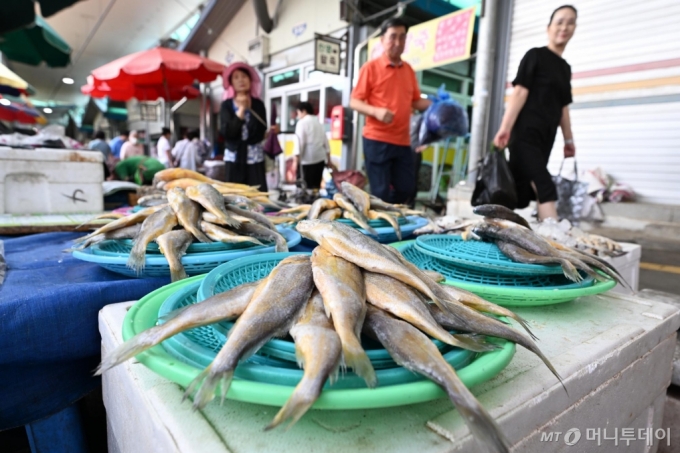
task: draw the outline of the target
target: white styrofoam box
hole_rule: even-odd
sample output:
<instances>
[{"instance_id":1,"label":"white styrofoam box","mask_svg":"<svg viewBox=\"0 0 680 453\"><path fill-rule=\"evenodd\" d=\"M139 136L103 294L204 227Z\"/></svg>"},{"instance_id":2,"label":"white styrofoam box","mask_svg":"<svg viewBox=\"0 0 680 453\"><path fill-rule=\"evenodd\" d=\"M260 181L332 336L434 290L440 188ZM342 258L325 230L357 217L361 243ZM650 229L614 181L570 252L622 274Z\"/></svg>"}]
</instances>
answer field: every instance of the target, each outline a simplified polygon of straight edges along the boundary
<instances>
[{"instance_id":1,"label":"white styrofoam box","mask_svg":"<svg viewBox=\"0 0 680 453\"><path fill-rule=\"evenodd\" d=\"M601 446L586 437L588 429L607 429L611 438L614 429L633 428L637 438L640 429L661 427L666 388L670 384L671 365L680 319L680 308L641 297L607 293L577 299L573 302L549 306L516 308L516 312L528 321L539 339L537 343L564 379L568 394L537 357L520 347L510 363L497 377L470 389L498 424L517 452L541 453L572 452L615 452L656 453L659 441L649 448L639 439L628 447L605 440ZM278 408L227 400L222 407L215 401L200 411L192 411L190 400L181 402L183 390L133 359L103 374L103 391L109 425L109 442L121 453L142 451L203 452L254 452L275 450L280 453L304 451L329 452L344 450L355 452L383 451L474 452L479 451L460 415L446 398L426 403L381 409L336 411L311 410L290 430L261 431L275 415ZM100 313L99 322L103 355L121 343L122 322L131 303L107 305ZM548 442L541 434L558 433L563 435L571 429L579 429L583 437L572 449L561 438Z\"/></svg>"},{"instance_id":2,"label":"white styrofoam box","mask_svg":"<svg viewBox=\"0 0 680 453\"><path fill-rule=\"evenodd\" d=\"M102 191L103 173L103 155L97 151L84 151L57 149L28 149L0 148L0 214L42 214L59 213L98 212L103 210L103 195Z\"/></svg>"},{"instance_id":3,"label":"white styrofoam box","mask_svg":"<svg viewBox=\"0 0 680 453\"><path fill-rule=\"evenodd\" d=\"M606 261L612 264L614 267L631 287L636 291L638 290L639 282L639 268L641 257L641 246L636 244L628 243L620 243L625 254L617 257L601 257ZM612 291L620 293L626 293L629 291L624 288L619 283Z\"/></svg>"}]
</instances>

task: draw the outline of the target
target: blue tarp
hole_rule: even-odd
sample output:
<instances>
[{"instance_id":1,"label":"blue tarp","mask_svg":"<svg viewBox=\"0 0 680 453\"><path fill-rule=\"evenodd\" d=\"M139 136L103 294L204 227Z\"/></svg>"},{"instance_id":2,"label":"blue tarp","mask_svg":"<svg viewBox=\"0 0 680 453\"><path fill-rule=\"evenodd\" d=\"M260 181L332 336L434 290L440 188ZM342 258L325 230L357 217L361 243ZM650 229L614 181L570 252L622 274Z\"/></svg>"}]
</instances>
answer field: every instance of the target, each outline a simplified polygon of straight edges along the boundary
<instances>
[{"instance_id":1,"label":"blue tarp","mask_svg":"<svg viewBox=\"0 0 680 453\"><path fill-rule=\"evenodd\" d=\"M71 246L71 241L83 233L45 233L4 240L5 254L8 268L5 282L0 288L0 430L23 425L50 415L64 408L100 385L100 379L91 376L100 359L100 336L98 330L98 311L108 304L138 299L169 282L169 278L141 279L128 278L108 271L94 264L77 260L63 251Z\"/></svg>"},{"instance_id":2,"label":"blue tarp","mask_svg":"<svg viewBox=\"0 0 680 453\"><path fill-rule=\"evenodd\" d=\"M170 282L169 278L140 279L128 278L108 271L95 264L74 259L69 253L63 253L81 233L45 233L10 239L4 238L5 254L8 267L5 283L0 286L0 430L23 425L43 418L62 410L100 385L100 379L91 375L100 360L100 335L98 329L98 313L105 305L138 299ZM311 252L311 248L300 245L292 250Z\"/></svg>"}]
</instances>

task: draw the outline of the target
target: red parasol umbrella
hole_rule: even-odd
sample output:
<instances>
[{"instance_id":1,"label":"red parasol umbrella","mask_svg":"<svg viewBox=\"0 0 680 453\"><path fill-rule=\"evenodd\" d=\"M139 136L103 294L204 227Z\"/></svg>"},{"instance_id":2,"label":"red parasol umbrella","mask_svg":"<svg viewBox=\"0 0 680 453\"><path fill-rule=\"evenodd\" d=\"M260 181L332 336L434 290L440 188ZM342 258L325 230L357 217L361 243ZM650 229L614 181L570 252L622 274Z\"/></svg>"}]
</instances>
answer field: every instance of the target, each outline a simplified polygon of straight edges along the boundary
<instances>
[{"instance_id":1,"label":"red parasol umbrella","mask_svg":"<svg viewBox=\"0 0 680 453\"><path fill-rule=\"evenodd\" d=\"M118 59L92 71L93 78L98 81L105 82L112 89L129 89L131 85L146 86L160 86L169 90L174 87L183 87L192 85L195 81L202 82L211 82L221 75L225 66L212 60L194 54L158 47L153 49L132 54Z\"/></svg>"},{"instance_id":2,"label":"red parasol umbrella","mask_svg":"<svg viewBox=\"0 0 680 453\"><path fill-rule=\"evenodd\" d=\"M88 79L88 84L81 87L81 93L97 98L102 98L107 97L112 100L119 101L126 101L132 98L135 98L142 101L147 100L154 100L161 98L171 101L177 101L185 97L189 99L194 99L200 96L200 91L193 86L173 87L166 87L162 85L150 85L146 86L138 85L131 85L125 88L112 88L105 82L98 81L90 76Z\"/></svg>"},{"instance_id":3,"label":"red parasol umbrella","mask_svg":"<svg viewBox=\"0 0 680 453\"><path fill-rule=\"evenodd\" d=\"M15 102L13 102L4 97L0 96L0 120L10 122L16 122L26 124L34 124L39 123L44 124L46 121L37 110L28 106Z\"/></svg>"}]
</instances>

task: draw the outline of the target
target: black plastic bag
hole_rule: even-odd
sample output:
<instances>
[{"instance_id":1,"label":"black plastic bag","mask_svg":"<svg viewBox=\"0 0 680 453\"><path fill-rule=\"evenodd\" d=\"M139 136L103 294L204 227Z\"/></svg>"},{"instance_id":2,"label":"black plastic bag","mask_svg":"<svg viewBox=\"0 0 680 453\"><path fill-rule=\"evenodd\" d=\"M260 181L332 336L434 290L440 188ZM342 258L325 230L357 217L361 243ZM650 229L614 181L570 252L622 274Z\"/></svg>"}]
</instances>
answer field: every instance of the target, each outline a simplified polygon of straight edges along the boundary
<instances>
[{"instance_id":1,"label":"black plastic bag","mask_svg":"<svg viewBox=\"0 0 680 453\"><path fill-rule=\"evenodd\" d=\"M471 202L472 206L476 206L486 204L498 204L506 207L510 209L515 209L517 205L517 196L514 179L511 173L508 162L506 161L504 151L494 148L487 154L479 165L476 183Z\"/></svg>"}]
</instances>

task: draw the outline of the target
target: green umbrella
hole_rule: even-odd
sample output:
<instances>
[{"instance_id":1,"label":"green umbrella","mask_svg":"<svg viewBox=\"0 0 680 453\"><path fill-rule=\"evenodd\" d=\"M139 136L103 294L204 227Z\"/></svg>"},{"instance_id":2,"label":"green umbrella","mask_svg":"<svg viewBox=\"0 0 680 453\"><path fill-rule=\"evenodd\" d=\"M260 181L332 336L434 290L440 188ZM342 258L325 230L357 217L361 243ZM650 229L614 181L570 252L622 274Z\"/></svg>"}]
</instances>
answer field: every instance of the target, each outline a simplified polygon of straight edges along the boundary
<instances>
[{"instance_id":1,"label":"green umbrella","mask_svg":"<svg viewBox=\"0 0 680 453\"><path fill-rule=\"evenodd\" d=\"M35 21L35 9L34 0L2 0L0 3L0 34L4 34L31 24ZM49 17L63 9L72 5L81 0L36 0L40 3L41 11L43 17Z\"/></svg>"},{"instance_id":2,"label":"green umbrella","mask_svg":"<svg viewBox=\"0 0 680 453\"><path fill-rule=\"evenodd\" d=\"M0 52L10 60L31 65L38 65L44 61L49 67L66 67L70 62L71 48L47 23L41 16L35 16L35 23L25 28L13 31L0 36Z\"/></svg>"}]
</instances>

